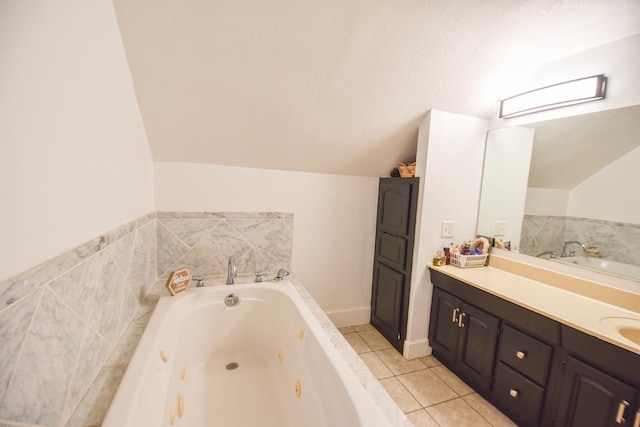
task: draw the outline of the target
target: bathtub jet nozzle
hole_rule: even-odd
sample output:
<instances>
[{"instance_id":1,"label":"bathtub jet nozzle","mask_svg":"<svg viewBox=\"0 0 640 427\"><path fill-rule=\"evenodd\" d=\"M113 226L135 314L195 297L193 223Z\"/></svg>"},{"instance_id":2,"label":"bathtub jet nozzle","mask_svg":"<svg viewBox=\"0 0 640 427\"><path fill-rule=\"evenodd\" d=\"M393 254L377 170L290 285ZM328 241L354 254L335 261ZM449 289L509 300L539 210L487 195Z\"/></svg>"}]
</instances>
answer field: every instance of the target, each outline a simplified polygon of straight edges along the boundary
<instances>
[{"instance_id":1,"label":"bathtub jet nozzle","mask_svg":"<svg viewBox=\"0 0 640 427\"><path fill-rule=\"evenodd\" d=\"M232 294L227 295L224 300L225 305L228 307L232 307L238 304L240 300L239 301L239 297L235 294L232 293Z\"/></svg>"}]
</instances>

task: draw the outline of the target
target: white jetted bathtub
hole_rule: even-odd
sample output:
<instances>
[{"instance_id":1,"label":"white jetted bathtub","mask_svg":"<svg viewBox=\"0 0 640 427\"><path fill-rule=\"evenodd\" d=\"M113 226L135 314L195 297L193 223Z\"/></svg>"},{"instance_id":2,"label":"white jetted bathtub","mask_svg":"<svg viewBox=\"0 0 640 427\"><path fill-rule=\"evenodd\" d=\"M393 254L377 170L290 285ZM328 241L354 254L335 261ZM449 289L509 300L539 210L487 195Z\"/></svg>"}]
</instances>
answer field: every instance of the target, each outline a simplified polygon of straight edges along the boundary
<instances>
[{"instance_id":1,"label":"white jetted bathtub","mask_svg":"<svg viewBox=\"0 0 640 427\"><path fill-rule=\"evenodd\" d=\"M285 281L255 284L193 288L177 296L161 298L144 333L103 423L103 427L206 426L322 426L369 427L389 425L353 372L335 348L291 282ZM228 294L237 295L237 304L229 306L224 302L234 303Z\"/></svg>"}]
</instances>

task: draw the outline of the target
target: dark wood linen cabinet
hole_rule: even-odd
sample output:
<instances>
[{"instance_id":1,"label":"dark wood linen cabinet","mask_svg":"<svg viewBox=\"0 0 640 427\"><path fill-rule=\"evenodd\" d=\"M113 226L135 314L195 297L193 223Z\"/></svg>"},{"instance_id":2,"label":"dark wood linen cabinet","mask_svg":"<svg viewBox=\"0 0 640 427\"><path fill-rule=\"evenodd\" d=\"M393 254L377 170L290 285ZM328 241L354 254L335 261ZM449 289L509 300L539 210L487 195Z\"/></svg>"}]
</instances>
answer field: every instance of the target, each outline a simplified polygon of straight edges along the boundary
<instances>
[{"instance_id":1,"label":"dark wood linen cabinet","mask_svg":"<svg viewBox=\"0 0 640 427\"><path fill-rule=\"evenodd\" d=\"M402 353L406 335L415 230L418 192L419 178L381 178L379 184L374 261L371 306L371 323L398 351Z\"/></svg>"}]
</instances>

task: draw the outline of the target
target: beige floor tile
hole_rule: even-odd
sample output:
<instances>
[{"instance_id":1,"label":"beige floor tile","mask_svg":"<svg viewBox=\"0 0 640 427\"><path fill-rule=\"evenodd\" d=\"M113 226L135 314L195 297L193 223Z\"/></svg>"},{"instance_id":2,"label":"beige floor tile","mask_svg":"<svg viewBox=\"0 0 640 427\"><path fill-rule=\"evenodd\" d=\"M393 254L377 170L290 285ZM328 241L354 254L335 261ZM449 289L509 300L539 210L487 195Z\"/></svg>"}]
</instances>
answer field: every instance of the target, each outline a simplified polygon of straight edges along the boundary
<instances>
[{"instance_id":1,"label":"beige floor tile","mask_svg":"<svg viewBox=\"0 0 640 427\"><path fill-rule=\"evenodd\" d=\"M404 413L415 411L421 408L420 404L395 376L390 378L379 380L380 383L395 402Z\"/></svg>"},{"instance_id":2,"label":"beige floor tile","mask_svg":"<svg viewBox=\"0 0 640 427\"><path fill-rule=\"evenodd\" d=\"M492 427L487 421L461 398L457 398L443 403L426 408L427 411L441 427Z\"/></svg>"},{"instance_id":3,"label":"beige floor tile","mask_svg":"<svg viewBox=\"0 0 640 427\"><path fill-rule=\"evenodd\" d=\"M428 367L433 367L441 365L441 363L438 359L433 356L425 356L427 357L418 358Z\"/></svg>"},{"instance_id":4,"label":"beige floor tile","mask_svg":"<svg viewBox=\"0 0 640 427\"><path fill-rule=\"evenodd\" d=\"M393 372L383 363L375 352L369 352L367 353L363 353L359 355L360 357L368 367L376 379L381 380L379 379L388 378L394 376Z\"/></svg>"},{"instance_id":5,"label":"beige floor tile","mask_svg":"<svg viewBox=\"0 0 640 427\"><path fill-rule=\"evenodd\" d=\"M441 379L452 389L460 396L464 396L470 394L474 392L474 390L443 365L434 367L430 370L434 373Z\"/></svg>"},{"instance_id":6,"label":"beige floor tile","mask_svg":"<svg viewBox=\"0 0 640 427\"><path fill-rule=\"evenodd\" d=\"M358 333L362 338L369 346L374 351L392 348L391 344L375 329L369 329L371 330L359 331Z\"/></svg>"},{"instance_id":7,"label":"beige floor tile","mask_svg":"<svg viewBox=\"0 0 640 427\"><path fill-rule=\"evenodd\" d=\"M363 324L361 325L353 325L354 330L358 332L363 331L370 330L374 330L375 328L370 324Z\"/></svg>"},{"instance_id":8,"label":"beige floor tile","mask_svg":"<svg viewBox=\"0 0 640 427\"><path fill-rule=\"evenodd\" d=\"M392 371L394 375L399 375L427 368L419 359L406 360L394 347L390 349L388 349L377 351L376 353L385 365Z\"/></svg>"},{"instance_id":9,"label":"beige floor tile","mask_svg":"<svg viewBox=\"0 0 640 427\"><path fill-rule=\"evenodd\" d=\"M367 352L371 352L372 350L367 344L360 336L358 333L349 333L344 335L345 340L349 343L356 353L359 354Z\"/></svg>"},{"instance_id":10,"label":"beige floor tile","mask_svg":"<svg viewBox=\"0 0 640 427\"><path fill-rule=\"evenodd\" d=\"M347 327L343 327L337 328L339 332L343 334L352 333L356 332L354 328L350 326L345 326Z\"/></svg>"},{"instance_id":11,"label":"beige floor tile","mask_svg":"<svg viewBox=\"0 0 640 427\"><path fill-rule=\"evenodd\" d=\"M459 396L439 378L427 368L422 370L402 375L397 377L400 381L418 401L423 407L427 407L449 400L457 398Z\"/></svg>"},{"instance_id":12,"label":"beige floor tile","mask_svg":"<svg viewBox=\"0 0 640 427\"><path fill-rule=\"evenodd\" d=\"M430 416L426 410L422 409L417 411L411 412L406 414L407 418L410 420L414 427L439 427L435 420Z\"/></svg>"},{"instance_id":13,"label":"beige floor tile","mask_svg":"<svg viewBox=\"0 0 640 427\"><path fill-rule=\"evenodd\" d=\"M465 401L494 427L517 427L517 425L511 421L508 417L501 412L490 403L476 393L475 393L462 397Z\"/></svg>"}]
</instances>

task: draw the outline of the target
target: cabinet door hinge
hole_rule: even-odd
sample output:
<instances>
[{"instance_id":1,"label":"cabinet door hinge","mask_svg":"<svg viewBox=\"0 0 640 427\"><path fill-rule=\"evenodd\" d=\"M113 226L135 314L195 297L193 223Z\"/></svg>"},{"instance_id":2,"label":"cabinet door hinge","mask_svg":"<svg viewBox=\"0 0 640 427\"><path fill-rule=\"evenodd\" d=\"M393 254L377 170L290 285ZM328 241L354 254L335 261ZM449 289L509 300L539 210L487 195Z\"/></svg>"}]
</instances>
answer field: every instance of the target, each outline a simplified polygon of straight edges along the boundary
<instances>
[{"instance_id":1,"label":"cabinet door hinge","mask_svg":"<svg viewBox=\"0 0 640 427\"><path fill-rule=\"evenodd\" d=\"M498 337L499 339L502 338L503 334L503 325L500 325L498 329Z\"/></svg>"}]
</instances>

